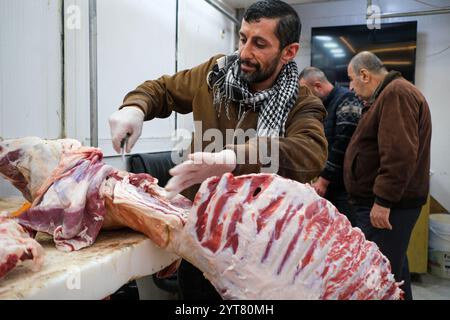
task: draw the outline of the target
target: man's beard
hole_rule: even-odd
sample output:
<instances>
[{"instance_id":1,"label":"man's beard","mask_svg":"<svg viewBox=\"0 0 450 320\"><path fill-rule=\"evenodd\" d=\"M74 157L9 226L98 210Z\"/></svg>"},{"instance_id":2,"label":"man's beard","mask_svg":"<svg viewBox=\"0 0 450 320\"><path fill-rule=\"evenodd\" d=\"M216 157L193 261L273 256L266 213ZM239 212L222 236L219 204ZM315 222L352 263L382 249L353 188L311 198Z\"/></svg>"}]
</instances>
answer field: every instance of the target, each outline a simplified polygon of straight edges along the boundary
<instances>
[{"instance_id":1,"label":"man's beard","mask_svg":"<svg viewBox=\"0 0 450 320\"><path fill-rule=\"evenodd\" d=\"M241 80L245 81L249 84L259 83L263 82L269 78L273 75L278 65L280 57L281 57L281 53L271 61L267 69L261 69L260 63L254 64L247 60L240 60L240 65L243 64L256 68L254 72L248 73L243 72L240 68L240 74Z\"/></svg>"}]
</instances>

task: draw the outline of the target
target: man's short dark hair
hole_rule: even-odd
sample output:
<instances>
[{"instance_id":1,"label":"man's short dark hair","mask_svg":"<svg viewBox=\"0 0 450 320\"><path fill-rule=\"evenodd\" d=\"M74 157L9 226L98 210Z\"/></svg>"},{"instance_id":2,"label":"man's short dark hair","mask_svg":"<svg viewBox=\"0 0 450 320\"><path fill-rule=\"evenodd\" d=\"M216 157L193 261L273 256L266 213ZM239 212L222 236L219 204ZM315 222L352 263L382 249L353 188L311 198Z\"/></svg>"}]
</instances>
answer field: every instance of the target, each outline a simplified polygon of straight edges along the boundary
<instances>
[{"instance_id":1,"label":"man's short dark hair","mask_svg":"<svg viewBox=\"0 0 450 320\"><path fill-rule=\"evenodd\" d=\"M288 4L282 1L276 0L262 0L264 1L259 1L251 5L246 11L244 15L244 20L247 22L256 22L263 18L274 19L279 19L276 31L276 35L280 42L280 50L293 43L298 43L300 40L301 29L302 27L300 19L296 11Z\"/></svg>"}]
</instances>

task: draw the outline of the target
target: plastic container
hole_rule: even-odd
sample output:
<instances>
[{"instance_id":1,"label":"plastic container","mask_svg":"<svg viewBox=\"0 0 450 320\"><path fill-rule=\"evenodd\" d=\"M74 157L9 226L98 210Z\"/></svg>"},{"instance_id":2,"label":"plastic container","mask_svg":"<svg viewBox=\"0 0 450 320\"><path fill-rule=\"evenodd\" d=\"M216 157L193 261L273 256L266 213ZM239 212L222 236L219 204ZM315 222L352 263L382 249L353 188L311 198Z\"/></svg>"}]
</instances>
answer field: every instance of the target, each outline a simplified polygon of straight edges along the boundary
<instances>
[{"instance_id":1,"label":"plastic container","mask_svg":"<svg viewBox=\"0 0 450 320\"><path fill-rule=\"evenodd\" d=\"M430 214L429 229L429 251L428 264L430 272L435 275L446 279L450 279L450 214Z\"/></svg>"}]
</instances>

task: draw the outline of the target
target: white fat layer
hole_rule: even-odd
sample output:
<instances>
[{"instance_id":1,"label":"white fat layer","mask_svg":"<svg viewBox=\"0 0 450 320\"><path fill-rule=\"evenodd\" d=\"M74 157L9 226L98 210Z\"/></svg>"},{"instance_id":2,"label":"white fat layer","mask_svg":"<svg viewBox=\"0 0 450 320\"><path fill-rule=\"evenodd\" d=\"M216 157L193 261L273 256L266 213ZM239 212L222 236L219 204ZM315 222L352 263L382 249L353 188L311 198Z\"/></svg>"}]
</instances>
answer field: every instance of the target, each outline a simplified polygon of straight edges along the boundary
<instances>
[{"instance_id":1,"label":"white fat layer","mask_svg":"<svg viewBox=\"0 0 450 320\"><path fill-rule=\"evenodd\" d=\"M24 177L27 183L27 187L32 197L32 201L37 196L40 188L51 175L53 171L58 165L63 153L78 149L82 146L78 141L70 139L50 140L45 140L35 137L26 137L21 139L7 140L1 143L0 159L12 152L19 150L21 156L15 161L10 163L19 170Z\"/></svg>"},{"instance_id":2,"label":"white fat layer","mask_svg":"<svg viewBox=\"0 0 450 320\"><path fill-rule=\"evenodd\" d=\"M261 191L257 198L245 204L244 200L248 197L253 175L234 178L225 174L218 183L205 211L208 215L204 236L201 242L197 239L197 209L209 197L208 180L203 183L197 195L197 200L188 218L180 243L179 254L202 270L224 298L233 299L320 299L328 288L338 288L329 298L334 299L347 288L352 288L353 281L363 279L358 290L372 294L374 299L380 299L391 286L396 285L385 264L373 265L374 260L382 255L374 244L368 246L364 237L349 237L350 243L339 243L337 228L348 235L351 232L361 234L360 229L352 229L348 220L335 209L330 203L319 197L311 187L276 176L271 176L272 181L268 187ZM217 208L217 203L221 196L230 191L232 192L220 213L218 224L223 226L219 248L215 253L202 245L211 239L214 231L211 226ZM233 213L244 205L244 212L241 223L236 223L236 232L239 236L239 245L236 253L230 248L225 248L228 230L231 225ZM262 259L278 222L285 216L289 209L298 207L303 205L289 222L284 225L279 239L272 242L271 248L266 260ZM261 211L281 196L283 199L279 206L265 222L265 225L258 234L257 223ZM325 224L306 217L305 213L309 206L318 201L319 209L312 214L326 214L329 222ZM349 274L346 278L338 280L342 265L349 259L356 261L348 263ZM302 231L288 258L284 258L288 248L298 230ZM245 180L237 190L229 190L230 179L240 179ZM301 265L315 242L316 246L306 266ZM338 262L328 259L330 253L341 250ZM355 248L357 253L355 258L351 250ZM399 294L400 290L397 286L394 296ZM322 276L326 266L328 273ZM390 276L381 277L382 272ZM366 258L359 261L364 253ZM330 236L328 240L324 241L325 236Z\"/></svg>"}]
</instances>

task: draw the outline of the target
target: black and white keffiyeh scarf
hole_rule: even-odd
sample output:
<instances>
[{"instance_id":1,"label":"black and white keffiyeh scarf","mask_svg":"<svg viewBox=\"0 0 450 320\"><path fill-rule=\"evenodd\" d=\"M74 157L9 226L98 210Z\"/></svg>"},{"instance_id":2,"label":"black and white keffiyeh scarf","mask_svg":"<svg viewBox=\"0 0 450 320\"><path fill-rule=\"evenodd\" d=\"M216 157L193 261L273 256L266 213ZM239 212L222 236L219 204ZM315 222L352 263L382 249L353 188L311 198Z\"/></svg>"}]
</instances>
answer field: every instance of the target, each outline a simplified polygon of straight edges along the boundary
<instances>
[{"instance_id":1,"label":"black and white keffiyeh scarf","mask_svg":"<svg viewBox=\"0 0 450 320\"><path fill-rule=\"evenodd\" d=\"M214 98L213 102L219 113L222 105L224 103L228 117L228 110L231 100L239 105L239 117L241 117L241 110L250 108L259 113L257 132L258 136L266 136L273 137L285 135L285 124L289 113L296 101L298 94L298 70L297 65L293 60L283 67L276 81L272 87L268 89L254 94L249 91L247 83L240 78L240 64L239 55L236 51L234 54L220 58L207 77L209 87L213 90Z\"/></svg>"}]
</instances>

